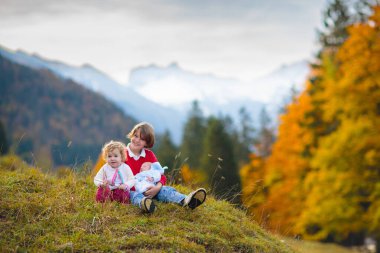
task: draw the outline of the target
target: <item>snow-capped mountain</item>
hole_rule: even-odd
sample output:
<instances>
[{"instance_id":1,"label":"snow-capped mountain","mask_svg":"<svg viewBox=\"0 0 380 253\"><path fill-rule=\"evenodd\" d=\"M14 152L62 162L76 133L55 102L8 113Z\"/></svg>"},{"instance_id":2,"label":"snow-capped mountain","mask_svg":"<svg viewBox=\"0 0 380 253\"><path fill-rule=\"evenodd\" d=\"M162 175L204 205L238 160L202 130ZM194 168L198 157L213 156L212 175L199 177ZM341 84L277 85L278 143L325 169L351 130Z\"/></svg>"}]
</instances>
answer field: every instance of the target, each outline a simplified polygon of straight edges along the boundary
<instances>
[{"instance_id":1,"label":"snow-capped mountain","mask_svg":"<svg viewBox=\"0 0 380 253\"><path fill-rule=\"evenodd\" d=\"M184 104L188 104L196 99L201 102L211 100L213 104L220 105L227 103L232 98L225 94L228 94L234 93L236 87L238 87L242 84L237 80L220 78L210 74L197 74L181 69L175 62L167 67L160 67L153 65L146 67L140 67L131 71L130 77L128 85L130 87L140 94L145 94L150 99L158 103L171 106L178 106L183 107ZM214 112L207 108L203 108L207 111Z\"/></svg>"},{"instance_id":2,"label":"snow-capped mountain","mask_svg":"<svg viewBox=\"0 0 380 253\"><path fill-rule=\"evenodd\" d=\"M278 104L278 100L285 97L289 95L290 90L293 88L297 91L302 90L304 86L306 78L310 71L309 67L309 63L305 60L282 66L269 74L254 80L248 84L247 91L249 90L256 91L251 93L251 98L264 102L268 104Z\"/></svg>"},{"instance_id":3,"label":"snow-capped mountain","mask_svg":"<svg viewBox=\"0 0 380 253\"><path fill-rule=\"evenodd\" d=\"M120 107L126 114L131 116L140 121L147 121L152 123L158 133L162 133L166 130L170 131L173 138L178 143L182 135L182 128L184 117L177 111L154 102L141 95L128 87L122 85L113 80L105 74L89 65L84 65L80 67L70 66L61 62L48 60L41 57L35 54L31 55L22 51L13 51L0 47L0 54L14 62L37 69L48 69L62 78L71 79L78 83L83 85L88 88L103 95L108 99Z\"/></svg>"},{"instance_id":4,"label":"snow-capped mountain","mask_svg":"<svg viewBox=\"0 0 380 253\"><path fill-rule=\"evenodd\" d=\"M236 79L232 79L220 78L211 74L196 74L182 69L175 62L166 67L159 67L155 65L133 69L131 72L128 86L156 102L161 104L172 105L180 105L195 100L205 101L211 99L218 105L224 104L233 99L237 99L246 98L250 100L268 104L272 103L280 96L286 95L293 86L298 90L302 88L307 74L309 70L307 61L301 61L290 65L284 66L265 76L261 77L249 82L242 82Z\"/></svg>"},{"instance_id":5,"label":"snow-capped mountain","mask_svg":"<svg viewBox=\"0 0 380 253\"><path fill-rule=\"evenodd\" d=\"M211 74L196 74L182 69L175 62L166 67L160 67L155 65L151 65L137 68L131 71L129 81L127 85L138 93L162 105L174 107L182 112L188 111L192 101L198 100L202 109L206 115L215 114L229 115L237 122L239 109L244 106L251 115L254 121L258 122L259 113L265 105L275 119L278 109L282 104L286 96L288 96L292 87L297 90L301 90L308 72L308 63L305 61L301 61L288 66L283 66L275 71L268 75L249 82L242 82L236 79L232 79L220 78Z\"/></svg>"}]
</instances>

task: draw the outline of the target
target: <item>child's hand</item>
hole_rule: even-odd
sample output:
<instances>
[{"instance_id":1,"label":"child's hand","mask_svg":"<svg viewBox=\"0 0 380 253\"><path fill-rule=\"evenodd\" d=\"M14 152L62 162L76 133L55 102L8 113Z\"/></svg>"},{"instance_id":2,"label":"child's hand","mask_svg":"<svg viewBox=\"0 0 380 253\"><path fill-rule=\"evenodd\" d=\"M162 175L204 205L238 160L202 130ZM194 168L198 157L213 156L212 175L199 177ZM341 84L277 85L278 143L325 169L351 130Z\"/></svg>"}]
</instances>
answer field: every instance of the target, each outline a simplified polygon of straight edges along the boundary
<instances>
[{"instance_id":1,"label":"child's hand","mask_svg":"<svg viewBox=\"0 0 380 253\"><path fill-rule=\"evenodd\" d=\"M102 185L100 186L104 187L104 188L108 186L109 184L108 180L103 180Z\"/></svg>"},{"instance_id":2,"label":"child's hand","mask_svg":"<svg viewBox=\"0 0 380 253\"><path fill-rule=\"evenodd\" d=\"M122 184L117 187L120 189L125 190L129 187L125 184Z\"/></svg>"},{"instance_id":3,"label":"child's hand","mask_svg":"<svg viewBox=\"0 0 380 253\"><path fill-rule=\"evenodd\" d=\"M148 188L143 194L147 197L152 198L154 198L158 193L161 189L162 185L163 184L159 183L157 185L149 187Z\"/></svg>"}]
</instances>

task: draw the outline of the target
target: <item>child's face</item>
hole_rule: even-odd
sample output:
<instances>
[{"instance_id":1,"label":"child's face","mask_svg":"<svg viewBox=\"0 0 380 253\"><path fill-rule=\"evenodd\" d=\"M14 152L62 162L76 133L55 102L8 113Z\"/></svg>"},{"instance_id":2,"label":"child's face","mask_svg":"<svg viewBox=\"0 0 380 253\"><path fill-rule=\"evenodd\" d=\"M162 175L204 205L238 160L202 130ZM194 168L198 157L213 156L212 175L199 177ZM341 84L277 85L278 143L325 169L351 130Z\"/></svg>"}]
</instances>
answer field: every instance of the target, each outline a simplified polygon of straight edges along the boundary
<instances>
[{"instance_id":1,"label":"child's face","mask_svg":"<svg viewBox=\"0 0 380 253\"><path fill-rule=\"evenodd\" d=\"M138 129L131 139L131 143L132 147L133 150L137 150L141 151L146 145L146 141L140 138L141 136L140 129Z\"/></svg>"},{"instance_id":2,"label":"child's face","mask_svg":"<svg viewBox=\"0 0 380 253\"><path fill-rule=\"evenodd\" d=\"M151 166L151 163L147 162L143 163L140 169L140 172L150 170Z\"/></svg>"},{"instance_id":3,"label":"child's face","mask_svg":"<svg viewBox=\"0 0 380 253\"><path fill-rule=\"evenodd\" d=\"M119 149L113 149L115 150L111 150L107 155L107 163L113 168L118 168L122 163L121 154Z\"/></svg>"}]
</instances>

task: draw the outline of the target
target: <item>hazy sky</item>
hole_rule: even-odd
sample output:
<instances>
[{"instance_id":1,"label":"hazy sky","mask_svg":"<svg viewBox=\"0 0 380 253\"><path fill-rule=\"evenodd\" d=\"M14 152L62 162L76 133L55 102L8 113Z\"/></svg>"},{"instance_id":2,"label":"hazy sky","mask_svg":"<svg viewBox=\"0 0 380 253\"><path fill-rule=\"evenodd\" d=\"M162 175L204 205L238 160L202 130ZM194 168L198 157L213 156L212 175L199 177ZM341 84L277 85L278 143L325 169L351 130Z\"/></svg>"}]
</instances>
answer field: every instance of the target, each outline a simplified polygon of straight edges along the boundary
<instances>
[{"instance_id":1,"label":"hazy sky","mask_svg":"<svg viewBox=\"0 0 380 253\"><path fill-rule=\"evenodd\" d=\"M284 0L280 1L270 0L177 0L77 0L73 1L29 0L0 0L0 44L12 50L21 49L29 53L36 53L49 59L59 60L72 65L88 63L105 72L119 81L126 83L130 69L135 67L148 65L153 63L164 67L176 61L182 68L199 73L213 73L221 77L232 77L247 81L268 73L282 65L305 59L311 59L317 50L316 28L322 26L321 14L327 0Z\"/></svg>"}]
</instances>

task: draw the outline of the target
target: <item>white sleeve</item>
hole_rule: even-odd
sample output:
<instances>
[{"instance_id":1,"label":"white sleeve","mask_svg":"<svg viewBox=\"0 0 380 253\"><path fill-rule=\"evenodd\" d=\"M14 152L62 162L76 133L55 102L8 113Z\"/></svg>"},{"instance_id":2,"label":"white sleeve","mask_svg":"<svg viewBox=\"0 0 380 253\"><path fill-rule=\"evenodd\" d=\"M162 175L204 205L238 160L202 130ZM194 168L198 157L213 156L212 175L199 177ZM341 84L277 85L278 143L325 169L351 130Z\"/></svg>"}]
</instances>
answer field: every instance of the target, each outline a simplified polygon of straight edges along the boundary
<instances>
[{"instance_id":1,"label":"white sleeve","mask_svg":"<svg viewBox=\"0 0 380 253\"><path fill-rule=\"evenodd\" d=\"M105 173L104 168L105 170L105 165L103 165L99 171L97 173L94 179L94 184L98 187L103 184L104 176L105 178Z\"/></svg>"},{"instance_id":2,"label":"white sleeve","mask_svg":"<svg viewBox=\"0 0 380 253\"><path fill-rule=\"evenodd\" d=\"M130 167L126 164L123 165L125 165L124 168L126 169L122 170L126 173L124 173L126 177L125 176L125 181L124 183L130 188L132 188L135 184L136 181L132 171Z\"/></svg>"}]
</instances>

